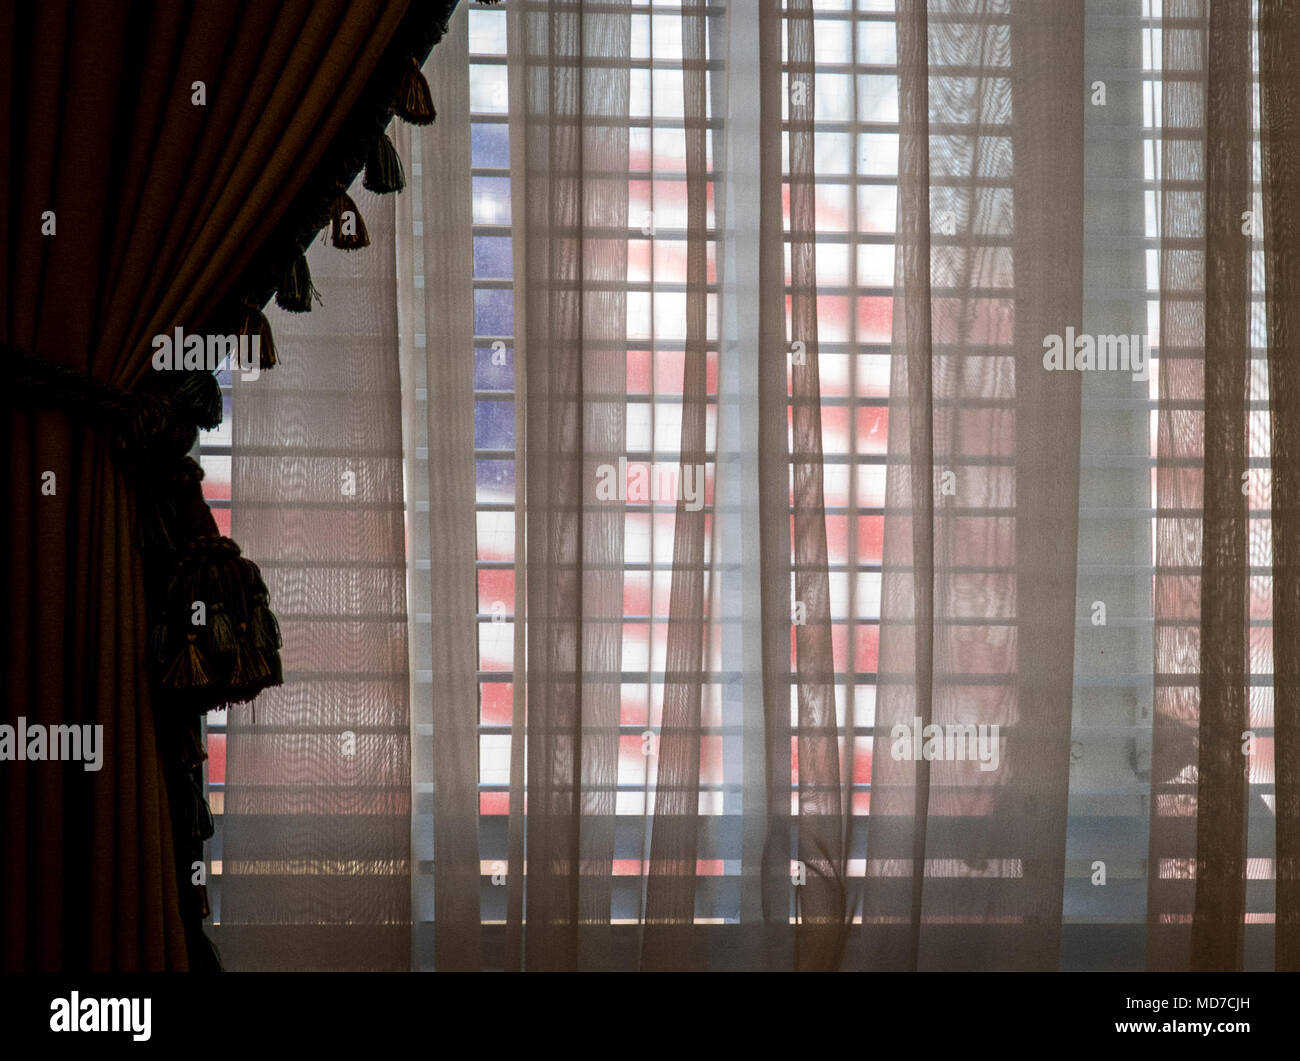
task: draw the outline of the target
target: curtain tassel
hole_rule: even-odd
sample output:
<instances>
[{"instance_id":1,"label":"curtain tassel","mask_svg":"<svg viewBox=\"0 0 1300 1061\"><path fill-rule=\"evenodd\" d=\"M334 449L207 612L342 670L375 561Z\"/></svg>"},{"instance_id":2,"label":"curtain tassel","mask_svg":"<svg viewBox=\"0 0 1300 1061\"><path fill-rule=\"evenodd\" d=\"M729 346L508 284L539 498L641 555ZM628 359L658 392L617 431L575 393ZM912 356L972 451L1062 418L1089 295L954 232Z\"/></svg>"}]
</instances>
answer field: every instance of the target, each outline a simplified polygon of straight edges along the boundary
<instances>
[{"instance_id":1,"label":"curtain tassel","mask_svg":"<svg viewBox=\"0 0 1300 1061\"><path fill-rule=\"evenodd\" d=\"M282 647L282 639L278 622L268 606L269 601L266 593L259 593L254 596L254 606L251 619L252 640L254 645L261 651L274 651Z\"/></svg>"},{"instance_id":2,"label":"curtain tassel","mask_svg":"<svg viewBox=\"0 0 1300 1061\"><path fill-rule=\"evenodd\" d=\"M250 304L245 306L245 315L238 334L258 338L259 354L259 368L266 371L278 365L278 356L270 324L262 310Z\"/></svg>"},{"instance_id":3,"label":"curtain tassel","mask_svg":"<svg viewBox=\"0 0 1300 1061\"><path fill-rule=\"evenodd\" d=\"M363 182L363 186L370 191L381 194L388 194L402 191L405 186L405 180L400 160L391 141L385 133L380 133L374 142L366 161Z\"/></svg>"},{"instance_id":4,"label":"curtain tassel","mask_svg":"<svg viewBox=\"0 0 1300 1061\"><path fill-rule=\"evenodd\" d=\"M319 295L313 285L309 267L305 255L300 254L291 267L276 293L276 302L279 307L289 312L302 313L311 311L313 297L319 302Z\"/></svg>"},{"instance_id":5,"label":"curtain tassel","mask_svg":"<svg viewBox=\"0 0 1300 1061\"><path fill-rule=\"evenodd\" d=\"M332 244L335 248L347 251L368 247L370 243L368 232L363 219L355 203L347 193L343 193L335 201L331 210Z\"/></svg>"},{"instance_id":6,"label":"curtain tassel","mask_svg":"<svg viewBox=\"0 0 1300 1061\"><path fill-rule=\"evenodd\" d=\"M202 665L202 658L196 643L197 635L191 632L187 637L187 642L164 678L167 685L176 690L205 686L210 681Z\"/></svg>"},{"instance_id":7,"label":"curtain tassel","mask_svg":"<svg viewBox=\"0 0 1300 1061\"><path fill-rule=\"evenodd\" d=\"M428 84L416 60L412 56L409 69L404 73L399 86L395 109L396 116L411 124L421 126L431 124L436 118L436 110L433 104Z\"/></svg>"},{"instance_id":8,"label":"curtain tassel","mask_svg":"<svg viewBox=\"0 0 1300 1061\"><path fill-rule=\"evenodd\" d=\"M150 651L151 657L156 664L166 664L169 638L168 628L165 623L160 623L154 626L150 634Z\"/></svg>"},{"instance_id":9,"label":"curtain tassel","mask_svg":"<svg viewBox=\"0 0 1300 1061\"><path fill-rule=\"evenodd\" d=\"M201 537L193 541L179 561L167 593L163 614L151 634L150 645L159 671L166 667L161 682L177 705L199 711L247 702L267 686L282 684L283 674L278 653L279 626L269 608L269 593L256 564L241 555L237 544L225 537ZM183 641L175 631L187 630Z\"/></svg>"},{"instance_id":10,"label":"curtain tassel","mask_svg":"<svg viewBox=\"0 0 1300 1061\"><path fill-rule=\"evenodd\" d=\"M237 650L234 628L222 602L215 602L212 607L212 618L211 622L213 647L216 653L223 655L228 655Z\"/></svg>"},{"instance_id":11,"label":"curtain tassel","mask_svg":"<svg viewBox=\"0 0 1300 1061\"><path fill-rule=\"evenodd\" d=\"M241 648L238 667L242 673L243 679L239 684L251 684L263 682L270 674L264 654L255 648ZM240 624L241 641L249 642L249 632L246 624Z\"/></svg>"},{"instance_id":12,"label":"curtain tassel","mask_svg":"<svg viewBox=\"0 0 1300 1061\"><path fill-rule=\"evenodd\" d=\"M210 430L221 424L223 417L223 405L221 392L215 376L206 371L185 373L174 395L183 402L190 411L195 424L199 429Z\"/></svg>"},{"instance_id":13,"label":"curtain tassel","mask_svg":"<svg viewBox=\"0 0 1300 1061\"><path fill-rule=\"evenodd\" d=\"M233 661L228 681L232 687L243 687L249 682L244 664L246 652L237 644L233 656Z\"/></svg>"}]
</instances>

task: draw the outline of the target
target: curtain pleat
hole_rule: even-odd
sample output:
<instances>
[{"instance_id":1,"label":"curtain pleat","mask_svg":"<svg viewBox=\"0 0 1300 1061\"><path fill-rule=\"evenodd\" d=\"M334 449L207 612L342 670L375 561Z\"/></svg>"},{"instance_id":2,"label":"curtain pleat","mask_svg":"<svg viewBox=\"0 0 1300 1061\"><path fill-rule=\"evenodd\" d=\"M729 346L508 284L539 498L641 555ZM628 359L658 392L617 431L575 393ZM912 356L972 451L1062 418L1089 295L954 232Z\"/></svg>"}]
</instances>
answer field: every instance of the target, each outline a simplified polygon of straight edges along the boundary
<instances>
[{"instance_id":1,"label":"curtain pleat","mask_svg":"<svg viewBox=\"0 0 1300 1061\"><path fill-rule=\"evenodd\" d=\"M874 748L886 749L894 724L930 726L933 714L935 574L934 439L935 428L931 284L930 185L929 25L927 0L900 0L897 21L899 128L898 213L896 237L893 323L895 351L891 361L887 487ZM924 865L928 819L930 764L873 753L867 870L862 905L866 953L872 967L914 969L919 950L924 874L915 869Z\"/></svg>"},{"instance_id":2,"label":"curtain pleat","mask_svg":"<svg viewBox=\"0 0 1300 1061\"><path fill-rule=\"evenodd\" d=\"M890 418L879 667L861 945L868 968L1052 969L1058 956L1063 883L1074 628L1080 404L1078 376L1043 370L1043 337L1078 325L1082 315L1082 9L1072 2L903 4L899 9L900 174ZM913 761L911 733L929 726L997 726L987 737L1001 741L997 769L946 757ZM931 63L970 70L960 79L933 73ZM936 237L933 216L948 216Z\"/></svg>"},{"instance_id":3,"label":"curtain pleat","mask_svg":"<svg viewBox=\"0 0 1300 1061\"><path fill-rule=\"evenodd\" d=\"M1241 486L1248 466L1247 411L1250 383L1250 239L1243 230L1241 204L1251 202L1252 85L1242 72L1251 68L1251 5L1248 0L1214 0L1209 10L1205 95L1203 312L1204 374L1203 502L1200 585L1200 685L1197 772L1196 896L1193 914L1191 966L1194 971L1241 968L1245 885L1247 773L1243 765L1242 740L1249 723L1248 562L1248 500ZM1195 178L1180 170L1165 170L1169 180ZM1177 120L1183 116L1177 108L1166 116ZM1187 306L1170 307L1171 316Z\"/></svg>"},{"instance_id":4,"label":"curtain pleat","mask_svg":"<svg viewBox=\"0 0 1300 1061\"><path fill-rule=\"evenodd\" d=\"M511 75L522 78L522 108L511 136L512 191L523 254L516 373L522 373L526 451L522 490L526 511L527 716L526 790L512 783L511 818L517 836L519 815L526 821L524 867L512 847L509 879L525 881L522 932L512 903L507 931L522 942L524 967L532 971L607 966L611 903L622 662L624 511L620 502L596 498L603 465L617 468L625 450L627 224L630 7L620 2L589 10L580 0L556 3L511 5L507 13L519 59Z\"/></svg>"},{"instance_id":5,"label":"curtain pleat","mask_svg":"<svg viewBox=\"0 0 1300 1061\"><path fill-rule=\"evenodd\" d=\"M473 970L481 967L479 815L479 650L474 441L475 390L472 195L468 174L471 163L469 85L464 73L468 54L468 19L464 11L452 19L428 69L430 89L438 109L438 121L419 129L400 128L398 146L404 152L411 138L419 137L422 174L419 186L423 240L420 263L399 260L399 270L427 278L416 318L403 323L403 341L413 345L404 361L403 389L410 411L422 418L422 434L407 445L408 481L425 478L428 518L408 536L415 558L428 561L428 577L413 571L412 587L425 586L428 600L412 610L430 614L429 630L413 632L416 666L429 669L428 703L414 703L415 723L429 725L432 784L434 963L439 970ZM419 469L411 462L420 445L427 446L427 468ZM428 395L423 410L410 404L420 383ZM404 275L398 291L416 293ZM425 336L423 349L413 347L416 332ZM410 232L409 222L399 218L400 230Z\"/></svg>"},{"instance_id":6,"label":"curtain pleat","mask_svg":"<svg viewBox=\"0 0 1300 1061\"><path fill-rule=\"evenodd\" d=\"M762 711L765 744L762 768L766 775L766 831L762 860L761 894L764 918L785 968L793 961L793 938L787 940L793 906L792 861L796 855L791 799L794 776L791 759L793 675L791 644L792 593L791 576L792 541L790 495L789 385L786 352L790 348L786 319L784 244L783 160L781 137L783 88L781 76L783 26L781 0L760 0L758 16L758 75L759 116L757 290L758 334L756 412Z\"/></svg>"},{"instance_id":7,"label":"curtain pleat","mask_svg":"<svg viewBox=\"0 0 1300 1061\"><path fill-rule=\"evenodd\" d=\"M699 961L694 944L700 804L701 710L705 663L708 520L704 506L690 506L684 497L678 503L675 516L664 686L664 706L659 736L650 857L647 876L642 968L646 970L690 968ZM687 205L686 332L679 463L681 476L697 468L702 489L707 456L707 171L706 20L703 0L684 0L681 14Z\"/></svg>"},{"instance_id":8,"label":"curtain pleat","mask_svg":"<svg viewBox=\"0 0 1300 1061\"><path fill-rule=\"evenodd\" d=\"M1261 0L1258 14L1265 292L1268 356L1268 387L1271 425L1273 608L1273 684L1276 839L1276 970L1300 971L1300 655L1289 648L1300 641L1300 452L1300 352L1300 262L1297 220L1300 216L1300 36L1300 8L1280 0Z\"/></svg>"},{"instance_id":9,"label":"curtain pleat","mask_svg":"<svg viewBox=\"0 0 1300 1061\"><path fill-rule=\"evenodd\" d=\"M815 60L811 0L790 0L786 11L789 132L788 180L790 211L790 359L790 468L781 462L759 470L764 481L785 491L789 482L793 512L793 602L803 613L794 627L798 735L795 747L798 799L797 867L802 883L796 888L796 969L814 971L836 969L845 935L846 875L839 736L836 713L824 482L816 246ZM774 408L761 411L783 422L784 393L770 395ZM792 580L780 569L762 574L788 585ZM771 123L763 135L776 139L781 128ZM778 71L767 68L760 76L776 78ZM782 610L788 621L793 608Z\"/></svg>"},{"instance_id":10,"label":"curtain pleat","mask_svg":"<svg viewBox=\"0 0 1300 1061\"><path fill-rule=\"evenodd\" d=\"M1247 783L1242 745L1249 722L1248 563L1248 502L1243 486L1248 459L1246 410L1250 384L1250 240L1242 219L1251 202L1251 89L1250 4L1244 0L1174 0L1163 7L1159 379L1157 464L1155 703L1148 896L1148 968L1241 969L1245 884Z\"/></svg>"},{"instance_id":11,"label":"curtain pleat","mask_svg":"<svg viewBox=\"0 0 1300 1061\"><path fill-rule=\"evenodd\" d=\"M978 963L965 955L966 966L1055 971L1058 959L1064 886L1075 636L1077 547L1079 535L1080 374L1043 371L1043 338L1083 318L1084 166L1083 110L1077 87L1084 84L1084 11L1078 3L1013 0L1011 7L1011 80L1013 195L1014 349L1015 518L1014 549L1014 702L993 716L1007 734L999 769L989 773L999 786L980 858L1019 860L1021 878L988 906L989 922L1008 919L1014 928L986 928ZM950 913L958 914L959 900L950 903Z\"/></svg>"}]
</instances>

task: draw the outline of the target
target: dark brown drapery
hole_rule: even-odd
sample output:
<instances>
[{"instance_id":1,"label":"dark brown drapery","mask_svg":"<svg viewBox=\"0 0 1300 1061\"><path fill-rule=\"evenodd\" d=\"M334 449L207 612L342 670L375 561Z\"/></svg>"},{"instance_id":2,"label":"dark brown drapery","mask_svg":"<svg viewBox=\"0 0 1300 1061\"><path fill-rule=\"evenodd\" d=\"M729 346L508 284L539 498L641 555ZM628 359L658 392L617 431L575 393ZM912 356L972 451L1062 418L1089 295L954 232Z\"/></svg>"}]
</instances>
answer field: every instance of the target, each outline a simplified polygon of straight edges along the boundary
<instances>
[{"instance_id":1,"label":"dark brown drapery","mask_svg":"<svg viewBox=\"0 0 1300 1061\"><path fill-rule=\"evenodd\" d=\"M290 3L271 5L10 5L0 13L0 129L6 159L0 177L0 342L124 389L152 386L150 337L176 328L200 333L228 299L252 292L265 300L265 272L287 252L332 186L360 166L356 145L343 136L377 115L357 112L377 92L391 97L401 47L422 58L451 5L392 2ZM6 500L0 569L9 615L0 664L8 722L103 725L104 767L91 773L76 763L6 762L0 767L3 965L13 969L175 969L187 967L162 761L145 667L146 614L132 492L110 455L112 441L59 413L15 405L4 408L0 436L8 451L0 493Z\"/></svg>"}]
</instances>

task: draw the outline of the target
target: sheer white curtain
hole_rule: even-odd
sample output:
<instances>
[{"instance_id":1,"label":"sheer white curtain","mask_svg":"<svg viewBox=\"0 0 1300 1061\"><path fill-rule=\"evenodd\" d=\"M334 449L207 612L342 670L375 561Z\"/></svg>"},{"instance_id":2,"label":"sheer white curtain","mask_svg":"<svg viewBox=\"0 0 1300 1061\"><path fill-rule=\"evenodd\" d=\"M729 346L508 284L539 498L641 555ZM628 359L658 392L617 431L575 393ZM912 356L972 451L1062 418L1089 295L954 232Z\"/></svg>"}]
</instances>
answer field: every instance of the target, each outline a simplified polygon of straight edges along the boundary
<instances>
[{"instance_id":1,"label":"sheer white curtain","mask_svg":"<svg viewBox=\"0 0 1300 1061\"><path fill-rule=\"evenodd\" d=\"M482 966L479 841L479 692L478 557L486 553L476 512L475 393L479 357L475 348L473 206L471 163L467 12L454 16L427 73L440 118L431 127L399 129L396 144L411 176L411 189L398 200L397 260L407 495L413 716L415 749L414 894L417 924L436 926L432 940L427 930L416 929L416 968L476 969ZM498 630L509 628L511 609L504 603L493 615ZM494 352L497 361L506 361L504 345Z\"/></svg>"},{"instance_id":2,"label":"sheer white curtain","mask_svg":"<svg viewBox=\"0 0 1300 1061\"><path fill-rule=\"evenodd\" d=\"M408 455L408 478L430 489L409 538L428 554L430 631L418 633L415 669L429 668L415 711L429 719L428 794L433 964L531 968L1055 966L1061 921L1072 669L1079 406L1077 380L1043 375L1040 342L1082 299L1079 187L1060 189L1048 156L1083 149L1075 88L1059 71L1083 64L1075 5L748 3L517 3L504 12L471 8L436 62L442 120L408 148L425 190L400 242L409 274L406 366L417 388L412 423L428 448ZM1000 768L887 761L894 723L1001 725ZM943 480L955 476L956 499L926 510L909 486ZM876 715L877 643L898 683L884 719ZM882 539L893 610L880 629ZM915 683L919 650L933 657L931 682ZM895 280L895 214L906 227ZM932 197L954 220L933 224ZM473 549L477 603L466 568Z\"/></svg>"},{"instance_id":3,"label":"sheer white curtain","mask_svg":"<svg viewBox=\"0 0 1300 1061\"><path fill-rule=\"evenodd\" d=\"M328 228L306 254L321 302L301 316L269 307L281 364L250 382L235 378L232 414L231 531L262 568L282 628L285 683L226 721L219 922L213 934L229 968L403 970L410 965L410 742L401 415L394 254L394 197L369 194L358 181L350 191L370 234L371 246L347 254L328 245Z\"/></svg>"},{"instance_id":4,"label":"sheer white curtain","mask_svg":"<svg viewBox=\"0 0 1300 1061\"><path fill-rule=\"evenodd\" d=\"M1027 969L1111 965L1240 967L1271 948L1272 896L1249 886L1273 851L1267 750L1251 752L1248 782L1233 751L1245 718L1267 740L1271 656L1255 627L1268 548L1239 475L1268 461L1256 408L1268 398L1238 339L1267 347L1284 388L1285 288L1243 281L1248 254L1226 225L1256 157L1240 85L1206 110L1204 81L1227 82L1256 30L1246 3L1080 5L1070 0L601 0L509 0L506 9L463 3L426 68L440 120L396 137L412 186L391 217L358 194L375 245L328 261L356 291L291 326L322 354L289 358L270 389L235 396L236 535L269 564L294 681L231 735L223 924L354 923L327 940L383 923L363 964L402 965L411 919L417 969ZM1167 368L1147 380L1048 370L1043 343L1055 334L1140 332L1147 312L1161 321ZM1179 286L1208 243L1229 272L1232 334L1206 337L1204 275ZM1085 75L1113 42L1122 43L1111 111L1089 100ZM1269 8L1274 127L1284 129L1285 19ZM344 726L367 738L364 767L336 760L331 742ZM1269 203L1280 210L1288 147L1274 135ZM1227 588L1212 615L1191 592L1207 576ZM1241 300L1268 289L1275 337ZM1127 76L1167 102L1161 111L1115 88ZM366 490L345 502L331 491L346 468ZM1287 244L1264 241L1273 273L1286 276ZM1293 877L1290 832L1281 832L1276 861ZM1274 522L1291 516L1287 493L1272 496ZM1187 216L1156 189L1194 196ZM1219 508L1202 507L1210 467ZM1227 551L1201 552L1206 526ZM1279 792L1295 781L1279 751ZM1182 145L1160 159L1156 133Z\"/></svg>"}]
</instances>

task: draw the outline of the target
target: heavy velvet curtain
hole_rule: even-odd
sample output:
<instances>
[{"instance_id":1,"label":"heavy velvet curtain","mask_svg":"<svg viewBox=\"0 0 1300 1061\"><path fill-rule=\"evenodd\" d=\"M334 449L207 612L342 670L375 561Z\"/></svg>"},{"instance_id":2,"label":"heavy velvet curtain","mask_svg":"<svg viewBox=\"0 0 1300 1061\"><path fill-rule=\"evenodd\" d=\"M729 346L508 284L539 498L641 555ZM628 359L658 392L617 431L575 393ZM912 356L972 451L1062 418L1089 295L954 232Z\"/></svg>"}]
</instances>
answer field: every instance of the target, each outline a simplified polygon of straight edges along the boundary
<instances>
[{"instance_id":1,"label":"heavy velvet curtain","mask_svg":"<svg viewBox=\"0 0 1300 1061\"><path fill-rule=\"evenodd\" d=\"M272 4L7 5L0 14L0 245L0 341L120 388L148 385L152 336L180 326L197 333L226 298L331 145L408 12L404 2L289 3ZM76 764L7 762L0 769L0 901L5 969L184 969L187 965L160 752L145 665L145 620L141 562L133 519L136 501L111 457L111 440L58 412L5 405L0 435L4 442L3 597L7 611L0 669L6 722L103 725L105 750L103 770L85 773ZM196 82L203 82L207 101L195 105ZM41 491L45 473L53 473L55 491Z\"/></svg>"}]
</instances>

